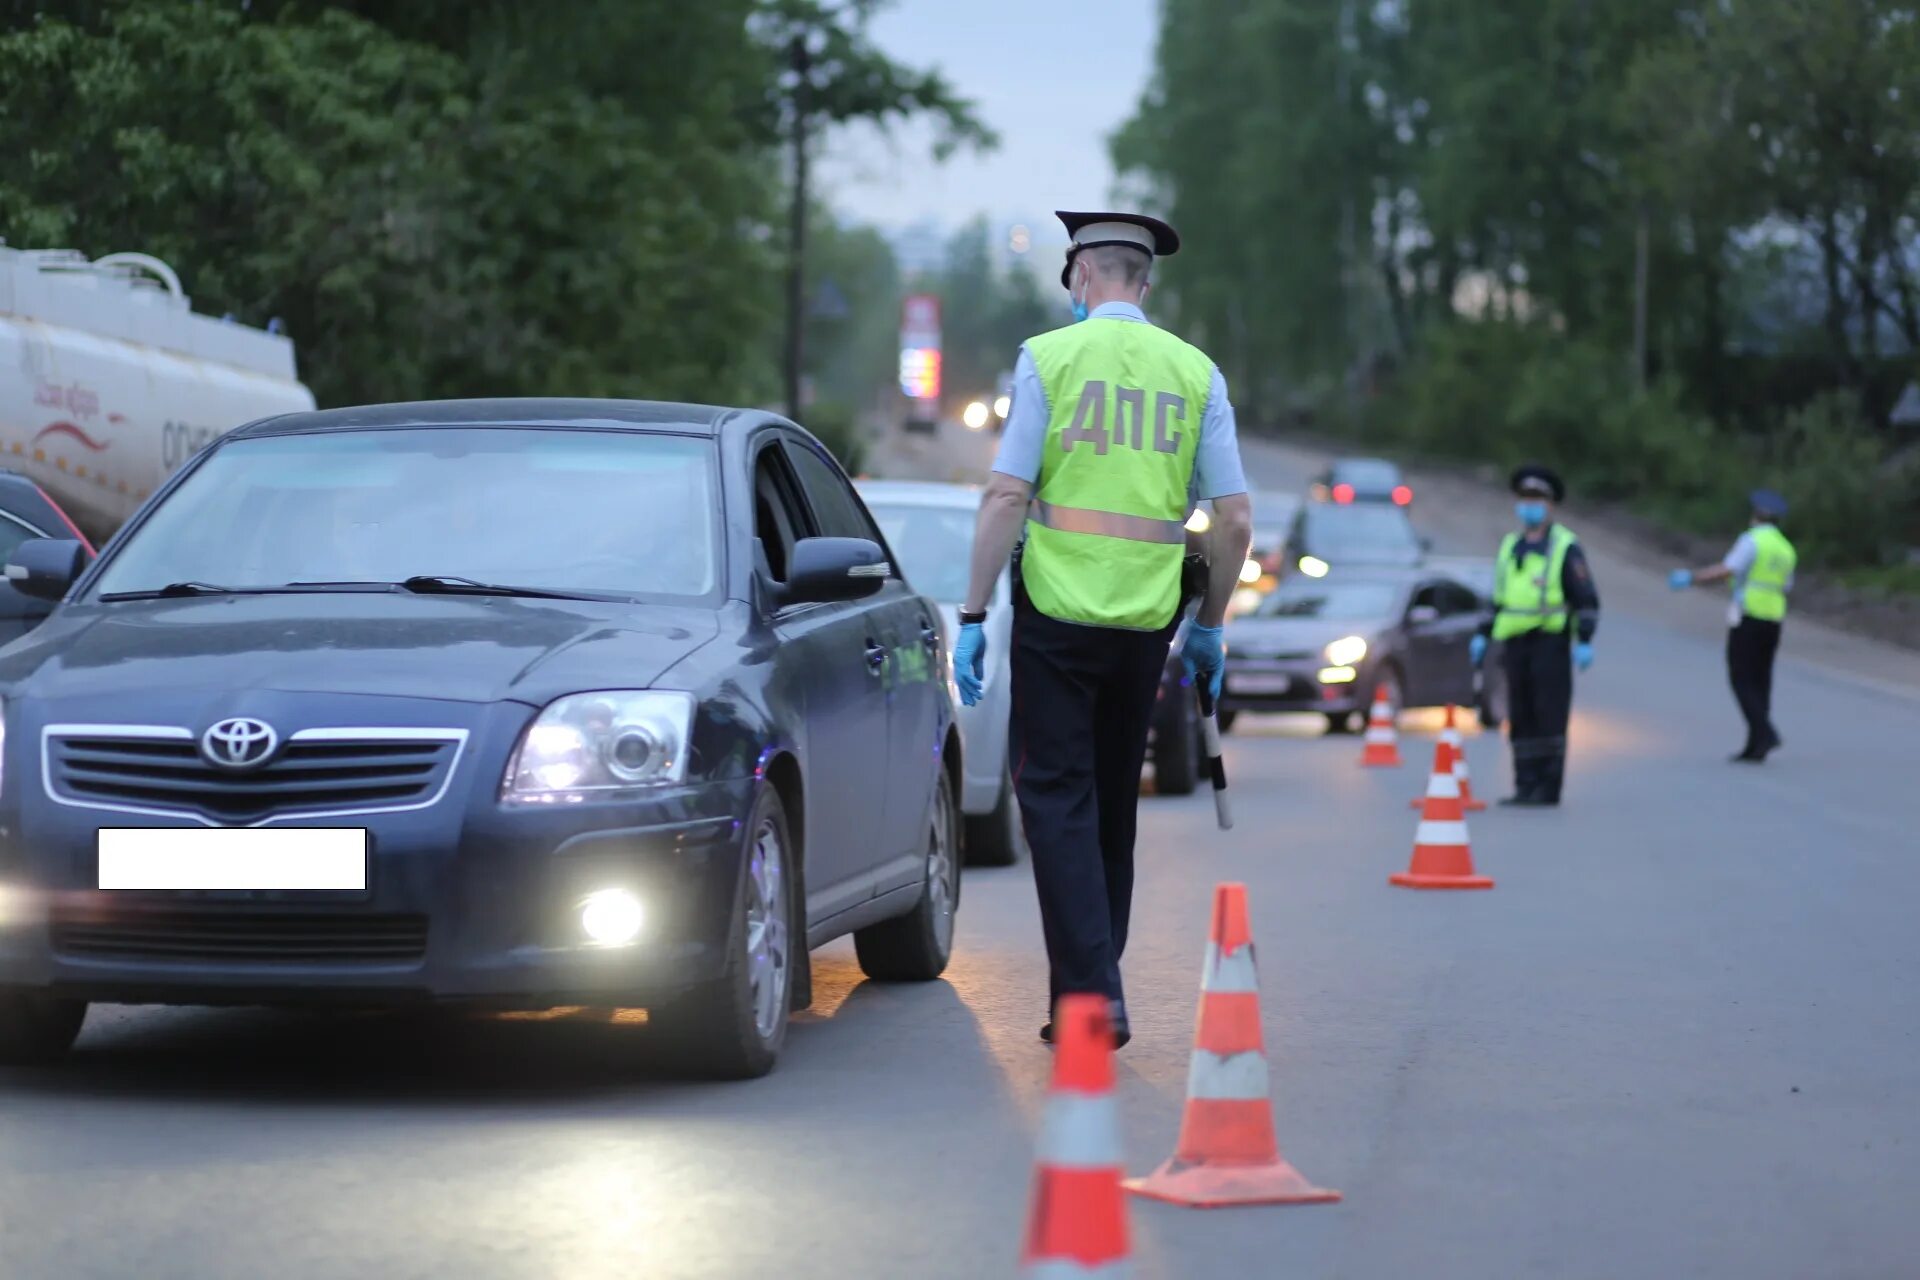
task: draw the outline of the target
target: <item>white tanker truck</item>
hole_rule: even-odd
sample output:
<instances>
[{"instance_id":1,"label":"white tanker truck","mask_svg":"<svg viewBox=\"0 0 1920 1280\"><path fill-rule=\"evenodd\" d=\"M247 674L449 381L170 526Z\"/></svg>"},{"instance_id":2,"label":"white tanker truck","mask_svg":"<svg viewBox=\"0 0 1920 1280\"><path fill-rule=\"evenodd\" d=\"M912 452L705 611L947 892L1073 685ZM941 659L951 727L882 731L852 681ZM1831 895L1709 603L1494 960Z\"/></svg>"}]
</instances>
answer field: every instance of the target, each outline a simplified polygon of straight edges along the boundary
<instances>
[{"instance_id":1,"label":"white tanker truck","mask_svg":"<svg viewBox=\"0 0 1920 1280\"><path fill-rule=\"evenodd\" d=\"M53 496L95 542L105 539L190 456L223 433L259 417L314 408L314 396L296 377L293 344L283 335L194 313L176 274L165 263L143 254L119 253L91 261L71 250L21 251L0 246L0 466L28 476Z\"/></svg>"}]
</instances>

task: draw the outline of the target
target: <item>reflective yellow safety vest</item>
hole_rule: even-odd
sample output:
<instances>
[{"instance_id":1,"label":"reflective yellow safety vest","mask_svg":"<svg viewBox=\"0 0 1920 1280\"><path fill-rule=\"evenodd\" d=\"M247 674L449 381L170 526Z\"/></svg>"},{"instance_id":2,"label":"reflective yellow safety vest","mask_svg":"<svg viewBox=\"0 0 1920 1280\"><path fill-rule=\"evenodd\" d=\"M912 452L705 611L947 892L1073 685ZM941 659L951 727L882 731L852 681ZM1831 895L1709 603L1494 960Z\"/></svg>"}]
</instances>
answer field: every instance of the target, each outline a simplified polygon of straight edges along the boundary
<instances>
[{"instance_id":1,"label":"reflective yellow safety vest","mask_svg":"<svg viewBox=\"0 0 1920 1280\"><path fill-rule=\"evenodd\" d=\"M1065 622L1153 631L1169 625L1178 607L1188 499L1201 423L1215 368L1201 351L1149 323L1115 318L1094 318L1034 338L1026 344L1048 398L1050 418L1020 566L1026 593L1040 612Z\"/></svg>"},{"instance_id":2,"label":"reflective yellow safety vest","mask_svg":"<svg viewBox=\"0 0 1920 1280\"><path fill-rule=\"evenodd\" d=\"M1567 629L1568 613L1562 582L1562 572L1567 553L1577 540L1570 530L1556 523L1550 527L1546 551L1530 550L1516 562L1515 551L1521 540L1520 533L1509 533L1500 545L1495 576L1493 640L1500 641L1537 629L1559 634Z\"/></svg>"},{"instance_id":3,"label":"reflective yellow safety vest","mask_svg":"<svg viewBox=\"0 0 1920 1280\"><path fill-rule=\"evenodd\" d=\"M1751 528L1757 554L1743 584L1742 604L1745 615L1760 620L1777 622L1783 620L1787 611L1787 592L1797 561L1797 554L1791 542L1772 524L1763 524Z\"/></svg>"}]
</instances>

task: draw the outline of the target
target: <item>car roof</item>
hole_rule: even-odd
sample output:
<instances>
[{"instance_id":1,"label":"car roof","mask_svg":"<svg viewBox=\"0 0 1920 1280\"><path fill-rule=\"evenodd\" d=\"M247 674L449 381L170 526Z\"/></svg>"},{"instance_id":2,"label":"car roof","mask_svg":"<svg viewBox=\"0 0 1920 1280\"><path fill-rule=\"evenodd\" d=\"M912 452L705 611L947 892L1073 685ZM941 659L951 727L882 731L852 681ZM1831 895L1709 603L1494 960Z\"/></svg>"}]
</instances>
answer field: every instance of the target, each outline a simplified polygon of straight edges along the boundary
<instances>
[{"instance_id":1,"label":"car roof","mask_svg":"<svg viewBox=\"0 0 1920 1280\"><path fill-rule=\"evenodd\" d=\"M854 481L856 489L866 501L912 505L975 509L980 505L981 489L977 486L926 481L880 480L863 479Z\"/></svg>"},{"instance_id":2,"label":"car roof","mask_svg":"<svg viewBox=\"0 0 1920 1280\"><path fill-rule=\"evenodd\" d=\"M712 435L731 417L745 411L708 405L614 399L529 397L407 402L296 412L257 421L239 429L229 438L239 438L328 431L409 427L514 426L543 426L654 431Z\"/></svg>"}]
</instances>

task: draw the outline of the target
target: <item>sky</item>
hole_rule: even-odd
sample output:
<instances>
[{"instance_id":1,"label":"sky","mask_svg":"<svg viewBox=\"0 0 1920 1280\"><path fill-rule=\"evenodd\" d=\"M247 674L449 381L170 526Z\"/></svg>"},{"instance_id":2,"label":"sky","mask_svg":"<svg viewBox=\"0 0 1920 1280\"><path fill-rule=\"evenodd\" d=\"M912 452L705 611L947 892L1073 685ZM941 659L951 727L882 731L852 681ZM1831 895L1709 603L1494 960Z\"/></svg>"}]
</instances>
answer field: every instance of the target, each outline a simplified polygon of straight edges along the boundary
<instances>
[{"instance_id":1,"label":"sky","mask_svg":"<svg viewBox=\"0 0 1920 1280\"><path fill-rule=\"evenodd\" d=\"M964 151L938 166L930 155L930 128L898 126L888 138L869 128L845 128L827 140L820 163L821 191L843 215L896 231L930 221L950 230L983 211L997 224L1045 219L1049 227L1034 226L1037 241L1055 239L1052 209L1104 207L1114 180L1105 138L1131 115L1150 74L1157 23L1157 0L900 0L874 19L871 35L884 51L909 66L938 68L1002 138L998 149L981 157Z\"/></svg>"}]
</instances>

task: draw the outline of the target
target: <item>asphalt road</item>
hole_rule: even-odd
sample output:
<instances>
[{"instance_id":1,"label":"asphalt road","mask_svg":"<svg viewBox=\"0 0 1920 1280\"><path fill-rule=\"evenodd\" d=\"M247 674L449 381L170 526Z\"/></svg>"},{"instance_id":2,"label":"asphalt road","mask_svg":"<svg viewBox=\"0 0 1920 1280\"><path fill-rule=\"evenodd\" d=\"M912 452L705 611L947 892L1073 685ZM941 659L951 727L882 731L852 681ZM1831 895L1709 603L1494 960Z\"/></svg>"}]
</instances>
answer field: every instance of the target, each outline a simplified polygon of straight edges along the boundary
<instances>
[{"instance_id":1,"label":"asphalt road","mask_svg":"<svg viewBox=\"0 0 1920 1280\"><path fill-rule=\"evenodd\" d=\"M1132 1214L1139 1277L1239 1277L1890 1278L1920 1275L1920 860L1916 855L1920 661L1871 648L1864 677L1812 664L1790 631L1776 699L1788 747L1762 770L1724 763L1739 734L1717 647L1719 601L1642 588L1648 571L1595 547L1606 612L1596 668L1579 683L1568 801L1560 812L1475 815L1470 829L1490 894L1426 894L1387 887L1409 852L1431 718L1408 716L1403 770L1361 771L1357 743L1290 720L1242 719L1227 748L1239 826L1220 835L1207 796L1143 800L1135 938L1126 961L1136 1039L1119 1060L1125 1146L1136 1171L1168 1154L1179 1122L1209 893L1224 878L1250 885L1281 1146L1303 1173L1347 1195L1339 1206L1196 1212L1136 1201ZM950 978L914 989L865 984L842 944L816 954L819 996L770 1079L725 1087L674 1082L647 1071L647 1027L601 1010L538 1019L320 1018L264 1011L95 1010L73 1059L60 1070L0 1073L0 1280L321 1278L987 1277L1013 1274L1049 1057L1035 1038L1045 999L1037 916L1026 871L970 871ZM1498 495L1457 494L1446 512L1422 510L1443 551L1481 551L1504 520ZM947 477L979 464L987 440L884 447L875 466ZM1309 456L1250 445L1259 483L1298 485ZM1506 783L1502 745L1479 736L1468 753L1483 793Z\"/></svg>"}]
</instances>

